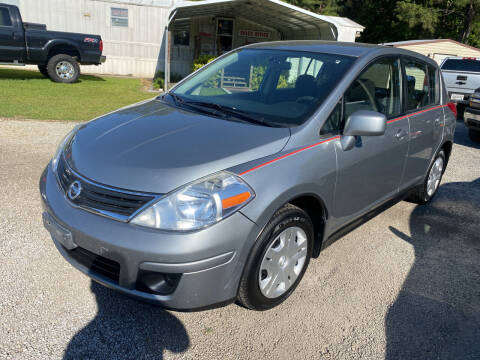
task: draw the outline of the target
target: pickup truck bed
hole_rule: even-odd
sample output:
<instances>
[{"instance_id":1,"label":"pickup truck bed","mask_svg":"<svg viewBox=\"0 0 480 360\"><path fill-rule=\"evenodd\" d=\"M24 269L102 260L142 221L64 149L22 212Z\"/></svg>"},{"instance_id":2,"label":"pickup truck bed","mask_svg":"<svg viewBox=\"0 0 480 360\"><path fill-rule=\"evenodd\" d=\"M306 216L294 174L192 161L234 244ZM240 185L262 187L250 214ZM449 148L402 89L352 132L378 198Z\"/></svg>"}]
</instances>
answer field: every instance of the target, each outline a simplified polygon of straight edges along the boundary
<instances>
[{"instance_id":1,"label":"pickup truck bed","mask_svg":"<svg viewBox=\"0 0 480 360\"><path fill-rule=\"evenodd\" d=\"M29 64L38 65L40 71L56 82L76 82L80 73L79 64L86 65L99 65L107 59L102 55L103 45L101 37L97 35L52 31L46 31L46 25L23 22L18 7L0 3L0 63L22 65Z\"/></svg>"}]
</instances>

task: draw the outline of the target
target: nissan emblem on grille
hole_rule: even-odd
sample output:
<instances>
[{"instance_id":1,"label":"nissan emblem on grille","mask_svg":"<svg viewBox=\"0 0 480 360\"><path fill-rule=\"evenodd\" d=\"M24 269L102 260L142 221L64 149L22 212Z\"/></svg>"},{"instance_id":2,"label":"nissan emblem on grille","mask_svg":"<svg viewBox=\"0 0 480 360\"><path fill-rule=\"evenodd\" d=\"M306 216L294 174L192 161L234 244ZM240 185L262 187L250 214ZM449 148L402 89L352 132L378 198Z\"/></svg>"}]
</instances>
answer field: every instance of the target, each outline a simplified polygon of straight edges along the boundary
<instances>
[{"instance_id":1,"label":"nissan emblem on grille","mask_svg":"<svg viewBox=\"0 0 480 360\"><path fill-rule=\"evenodd\" d=\"M71 183L68 189L68 196L71 200L75 200L81 193L82 189L82 186L80 182L79 181L75 181Z\"/></svg>"}]
</instances>

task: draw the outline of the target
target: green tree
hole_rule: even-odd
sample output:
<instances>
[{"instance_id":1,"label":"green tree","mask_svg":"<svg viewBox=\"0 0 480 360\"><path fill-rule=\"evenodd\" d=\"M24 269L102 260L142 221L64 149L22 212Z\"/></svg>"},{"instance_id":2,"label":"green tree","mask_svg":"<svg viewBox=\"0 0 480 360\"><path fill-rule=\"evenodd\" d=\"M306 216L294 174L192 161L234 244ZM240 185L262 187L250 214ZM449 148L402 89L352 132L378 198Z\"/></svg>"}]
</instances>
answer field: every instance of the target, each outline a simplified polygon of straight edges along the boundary
<instances>
[{"instance_id":1,"label":"green tree","mask_svg":"<svg viewBox=\"0 0 480 360\"><path fill-rule=\"evenodd\" d=\"M291 4L308 10L317 13L324 15L339 15L341 8L338 0L287 0L285 1Z\"/></svg>"}]
</instances>

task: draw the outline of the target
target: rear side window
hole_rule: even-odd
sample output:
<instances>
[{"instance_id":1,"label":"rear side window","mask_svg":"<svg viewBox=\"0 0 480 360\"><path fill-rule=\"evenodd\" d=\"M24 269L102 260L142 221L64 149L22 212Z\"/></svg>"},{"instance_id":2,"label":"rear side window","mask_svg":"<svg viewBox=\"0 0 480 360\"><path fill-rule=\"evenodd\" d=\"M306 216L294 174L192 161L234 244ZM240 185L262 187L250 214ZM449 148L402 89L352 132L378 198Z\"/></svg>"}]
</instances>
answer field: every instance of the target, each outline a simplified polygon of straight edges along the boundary
<instances>
[{"instance_id":1,"label":"rear side window","mask_svg":"<svg viewBox=\"0 0 480 360\"><path fill-rule=\"evenodd\" d=\"M412 110L420 108L429 105L429 93L427 71L427 65L419 61L413 60L407 60L405 64L406 81L407 93L407 97L406 101L408 110Z\"/></svg>"},{"instance_id":2,"label":"rear side window","mask_svg":"<svg viewBox=\"0 0 480 360\"><path fill-rule=\"evenodd\" d=\"M4 7L0 7L0 26L12 26L12 22L9 11L8 9Z\"/></svg>"},{"instance_id":3,"label":"rear side window","mask_svg":"<svg viewBox=\"0 0 480 360\"><path fill-rule=\"evenodd\" d=\"M402 113L400 64L398 59L392 58L383 58L368 67L352 84L345 94L345 120L354 112L360 110L370 110L382 113L389 117Z\"/></svg>"},{"instance_id":4,"label":"rear side window","mask_svg":"<svg viewBox=\"0 0 480 360\"><path fill-rule=\"evenodd\" d=\"M442 64L441 69L444 70L458 71L473 72L480 72L480 60L472 59L448 59Z\"/></svg>"}]
</instances>

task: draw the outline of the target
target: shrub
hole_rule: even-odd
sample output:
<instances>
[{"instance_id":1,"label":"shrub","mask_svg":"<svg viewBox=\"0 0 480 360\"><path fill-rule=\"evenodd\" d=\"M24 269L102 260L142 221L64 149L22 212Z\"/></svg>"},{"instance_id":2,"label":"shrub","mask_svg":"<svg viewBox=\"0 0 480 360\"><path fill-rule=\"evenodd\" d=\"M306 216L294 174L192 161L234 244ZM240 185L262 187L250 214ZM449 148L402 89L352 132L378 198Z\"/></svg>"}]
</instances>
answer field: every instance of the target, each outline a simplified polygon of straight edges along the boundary
<instances>
[{"instance_id":1,"label":"shrub","mask_svg":"<svg viewBox=\"0 0 480 360\"><path fill-rule=\"evenodd\" d=\"M196 71L197 70L206 64L214 60L216 57L212 55L207 55L203 54L205 55L201 55L196 59L194 59L192 66L192 71Z\"/></svg>"},{"instance_id":2,"label":"shrub","mask_svg":"<svg viewBox=\"0 0 480 360\"><path fill-rule=\"evenodd\" d=\"M153 83L153 88L156 89L164 89L165 81L164 82L165 75L163 71L157 71L154 76Z\"/></svg>"}]
</instances>

